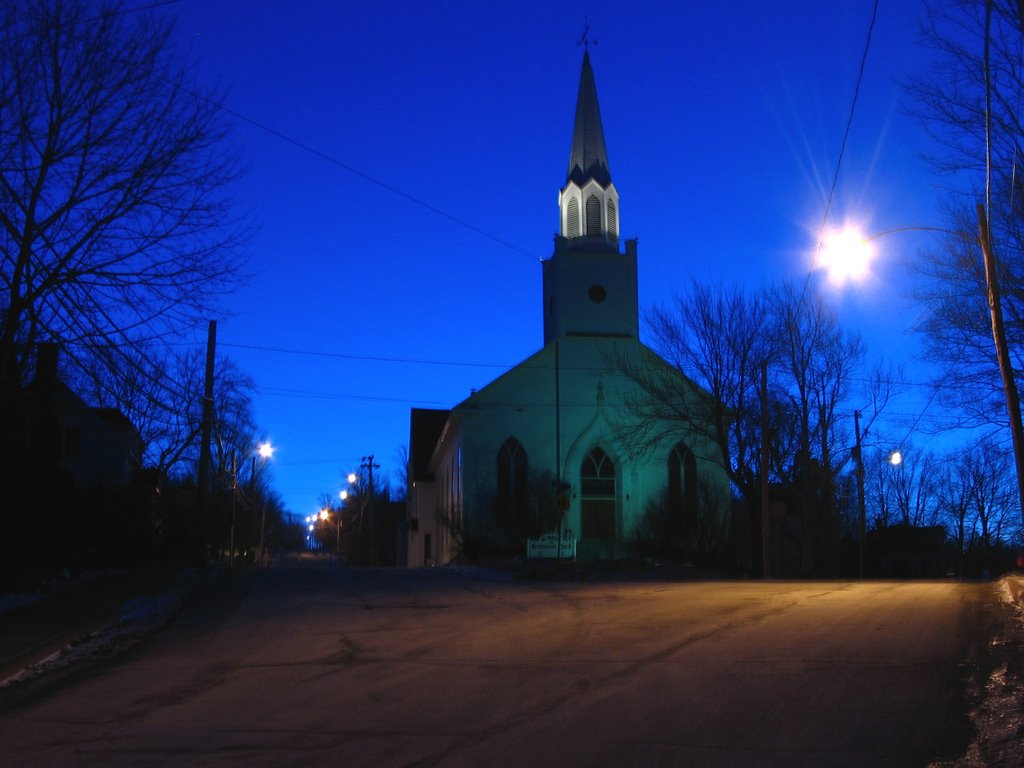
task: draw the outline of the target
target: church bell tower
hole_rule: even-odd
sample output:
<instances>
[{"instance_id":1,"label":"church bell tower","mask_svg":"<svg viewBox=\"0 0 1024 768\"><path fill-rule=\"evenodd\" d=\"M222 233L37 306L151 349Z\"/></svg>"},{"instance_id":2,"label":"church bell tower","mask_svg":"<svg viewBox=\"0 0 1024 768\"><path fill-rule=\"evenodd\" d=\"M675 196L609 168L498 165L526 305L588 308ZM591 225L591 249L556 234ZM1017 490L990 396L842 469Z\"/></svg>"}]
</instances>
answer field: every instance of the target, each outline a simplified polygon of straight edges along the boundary
<instances>
[{"instance_id":1,"label":"church bell tower","mask_svg":"<svg viewBox=\"0 0 1024 768\"><path fill-rule=\"evenodd\" d=\"M559 194L560 225L552 257L543 262L544 298L544 345L563 336L638 338L638 320L636 240L626 241L624 253L619 251L619 197L611 178L593 71L587 50L583 58L566 182Z\"/></svg>"}]
</instances>

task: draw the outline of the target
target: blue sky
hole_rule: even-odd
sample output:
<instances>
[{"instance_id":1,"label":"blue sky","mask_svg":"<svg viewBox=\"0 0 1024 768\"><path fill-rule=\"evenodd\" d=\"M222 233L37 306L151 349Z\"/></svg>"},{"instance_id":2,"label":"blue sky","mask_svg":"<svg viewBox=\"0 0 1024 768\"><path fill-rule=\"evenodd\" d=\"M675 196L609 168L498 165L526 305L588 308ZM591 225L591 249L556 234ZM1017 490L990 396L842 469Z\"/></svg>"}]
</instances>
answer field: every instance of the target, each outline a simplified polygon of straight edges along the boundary
<instances>
[{"instance_id":1,"label":"blue sky","mask_svg":"<svg viewBox=\"0 0 1024 768\"><path fill-rule=\"evenodd\" d=\"M839 152L872 12L872 0L692 2L352 2L252 0L181 0L161 10L177 16L176 39L202 81L222 84L229 108L328 157L329 161L243 121L233 133L249 169L234 193L259 226L245 253L252 280L226 301L218 325L218 346L255 379L257 423L275 446L274 484L294 514L314 512L320 493L337 493L345 474L371 453L390 475L407 440L410 407L451 407L542 346L540 259L550 256L558 217L557 194L565 179L582 50L576 43L589 17L595 74L613 178L620 194L622 235L639 238L640 307L664 302L695 279L758 286L806 275ZM899 77L927 66L927 54L918 44L919 2L882 0L831 215L835 223L854 217L869 231L937 224L938 180L920 157L930 147L921 126L905 112ZM875 272L864 284L829 293L843 324L864 334L870 356L910 364L918 347L911 330L919 311L907 297L909 263L929 236L906 234L880 240ZM911 395L893 408L892 434L903 440L922 404ZM927 372L911 366L906 378L924 382ZM402 193L378 185L342 166L350 167Z\"/></svg>"}]
</instances>

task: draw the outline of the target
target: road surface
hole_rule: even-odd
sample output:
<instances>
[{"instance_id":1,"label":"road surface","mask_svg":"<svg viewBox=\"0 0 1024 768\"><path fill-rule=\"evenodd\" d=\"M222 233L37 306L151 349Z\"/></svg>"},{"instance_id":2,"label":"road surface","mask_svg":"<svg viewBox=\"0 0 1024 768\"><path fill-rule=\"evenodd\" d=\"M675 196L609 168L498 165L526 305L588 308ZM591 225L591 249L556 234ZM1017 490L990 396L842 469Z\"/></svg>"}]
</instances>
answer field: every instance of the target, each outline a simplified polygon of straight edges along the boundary
<instances>
[{"instance_id":1,"label":"road surface","mask_svg":"<svg viewBox=\"0 0 1024 768\"><path fill-rule=\"evenodd\" d=\"M340 569L322 564L235 572L187 606L174 623L123 658L0 713L0 741L5 766L267 765L416 766L922 766L963 753L971 737L964 686L1000 620L992 585L949 582L864 583L652 582L517 582L446 569L412 571Z\"/></svg>"}]
</instances>

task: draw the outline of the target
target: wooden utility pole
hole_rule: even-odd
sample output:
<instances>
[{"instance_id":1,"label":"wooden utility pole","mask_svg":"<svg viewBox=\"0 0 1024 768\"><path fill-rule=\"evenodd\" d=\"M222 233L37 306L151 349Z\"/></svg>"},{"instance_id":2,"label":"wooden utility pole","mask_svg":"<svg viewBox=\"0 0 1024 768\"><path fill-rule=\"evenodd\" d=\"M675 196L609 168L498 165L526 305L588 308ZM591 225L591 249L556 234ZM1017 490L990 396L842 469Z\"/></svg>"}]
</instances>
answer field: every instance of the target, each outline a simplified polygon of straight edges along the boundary
<instances>
[{"instance_id":1,"label":"wooden utility pole","mask_svg":"<svg viewBox=\"0 0 1024 768\"><path fill-rule=\"evenodd\" d=\"M771 579L770 548L770 516L768 470L768 414L767 391L767 361L762 361L761 368L761 431L760 464L761 518L762 572L763 579Z\"/></svg>"},{"instance_id":2,"label":"wooden utility pole","mask_svg":"<svg viewBox=\"0 0 1024 768\"><path fill-rule=\"evenodd\" d=\"M859 549L859 578L864 579L864 541L866 524L865 491L864 485L865 479L864 466L862 452L861 433L859 423L860 411L854 410L855 432L855 449L856 471L858 494Z\"/></svg>"},{"instance_id":3,"label":"wooden utility pole","mask_svg":"<svg viewBox=\"0 0 1024 768\"><path fill-rule=\"evenodd\" d=\"M977 209L979 237L984 259L988 303L997 360L999 367L1006 401L1012 439L1022 520L1024 520L1024 428L1022 424L1019 396L1010 359L1006 337L996 265L985 207L979 202Z\"/></svg>"},{"instance_id":4,"label":"wooden utility pole","mask_svg":"<svg viewBox=\"0 0 1024 768\"><path fill-rule=\"evenodd\" d=\"M367 469L368 475L368 499L367 512L369 517L370 537L370 565L378 565L378 556L376 544L375 521L373 504L374 500L374 493L373 470L378 469L380 465L374 463L374 454L369 454L371 455L362 457L361 469Z\"/></svg>"},{"instance_id":5,"label":"wooden utility pole","mask_svg":"<svg viewBox=\"0 0 1024 768\"><path fill-rule=\"evenodd\" d=\"M202 413L200 455L198 473L196 524L197 555L204 566L209 558L207 552L208 506L209 480L211 457L210 445L213 421L214 385L214 367L216 343L216 321L210 320L208 330L207 351L204 393Z\"/></svg>"}]
</instances>

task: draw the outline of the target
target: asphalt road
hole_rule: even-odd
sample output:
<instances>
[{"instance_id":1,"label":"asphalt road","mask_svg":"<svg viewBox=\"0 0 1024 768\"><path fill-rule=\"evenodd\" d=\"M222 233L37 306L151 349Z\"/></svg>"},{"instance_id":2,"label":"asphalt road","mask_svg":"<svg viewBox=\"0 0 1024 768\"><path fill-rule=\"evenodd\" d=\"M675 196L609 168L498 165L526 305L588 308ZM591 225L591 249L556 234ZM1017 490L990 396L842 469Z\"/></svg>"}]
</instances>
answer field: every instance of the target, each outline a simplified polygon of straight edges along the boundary
<instances>
[{"instance_id":1,"label":"asphalt road","mask_svg":"<svg viewBox=\"0 0 1024 768\"><path fill-rule=\"evenodd\" d=\"M71 680L0 715L0 762L14 766L272 765L427 766L921 766L963 753L970 739L965 688L999 622L992 585L945 582L874 583L642 582L512 582L450 571L343 570L322 565L237 572L193 601L174 623L120 660Z\"/></svg>"}]
</instances>

